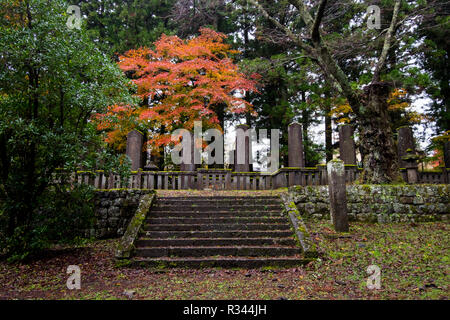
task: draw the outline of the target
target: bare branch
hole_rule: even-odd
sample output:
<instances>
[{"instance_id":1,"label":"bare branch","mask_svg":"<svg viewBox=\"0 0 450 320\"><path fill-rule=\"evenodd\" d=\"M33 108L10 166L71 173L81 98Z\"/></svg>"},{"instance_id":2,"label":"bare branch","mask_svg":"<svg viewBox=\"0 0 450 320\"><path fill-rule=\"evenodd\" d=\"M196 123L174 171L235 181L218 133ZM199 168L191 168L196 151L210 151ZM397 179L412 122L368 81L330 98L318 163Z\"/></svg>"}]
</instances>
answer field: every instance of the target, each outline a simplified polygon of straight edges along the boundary
<instances>
[{"instance_id":1,"label":"bare branch","mask_svg":"<svg viewBox=\"0 0 450 320\"><path fill-rule=\"evenodd\" d=\"M397 0L395 3L394 8L392 19L384 40L383 48L377 64L375 70L373 78L372 83L378 82L380 79L380 72L386 62L387 56L392 44L392 37L394 33L397 24L397 20L401 3L401 0Z\"/></svg>"},{"instance_id":2,"label":"bare branch","mask_svg":"<svg viewBox=\"0 0 450 320\"><path fill-rule=\"evenodd\" d=\"M305 5L303 1L299 0L289 0L289 4L290 3L295 7L296 7L300 14L300 15L310 31L312 31L314 22L312 17L308 10L307 6Z\"/></svg>"},{"instance_id":3,"label":"bare branch","mask_svg":"<svg viewBox=\"0 0 450 320\"><path fill-rule=\"evenodd\" d=\"M309 54L311 54L313 50L311 47L303 42L302 39L295 35L288 27L284 26L276 19L269 15L267 11L255 0L247 0L252 4L253 4L264 17L272 22L276 27L285 32L285 33L291 40L292 41L302 49L306 51Z\"/></svg>"},{"instance_id":4,"label":"bare branch","mask_svg":"<svg viewBox=\"0 0 450 320\"><path fill-rule=\"evenodd\" d=\"M325 9L327 2L327 0L321 0L317 14L312 28L311 35L313 41L318 43L321 41L319 29L322 19L324 15Z\"/></svg>"}]
</instances>

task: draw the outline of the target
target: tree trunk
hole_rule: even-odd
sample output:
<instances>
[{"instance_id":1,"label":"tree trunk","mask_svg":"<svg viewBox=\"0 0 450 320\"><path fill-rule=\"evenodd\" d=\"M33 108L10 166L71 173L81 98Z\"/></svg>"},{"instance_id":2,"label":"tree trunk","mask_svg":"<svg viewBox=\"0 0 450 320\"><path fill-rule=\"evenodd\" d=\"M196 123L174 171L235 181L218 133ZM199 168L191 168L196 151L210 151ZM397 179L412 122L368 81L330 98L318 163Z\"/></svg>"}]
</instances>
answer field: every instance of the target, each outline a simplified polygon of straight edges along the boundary
<instances>
[{"instance_id":1,"label":"tree trunk","mask_svg":"<svg viewBox=\"0 0 450 320\"><path fill-rule=\"evenodd\" d=\"M362 154L364 155L363 162L363 173L361 179L363 183L372 183L376 184L387 183L398 180L399 174L397 156L387 110L388 106L387 101L390 90L390 85L384 82L378 82L370 85L365 88L365 99L363 99L365 105L361 106L358 117Z\"/></svg>"},{"instance_id":2,"label":"tree trunk","mask_svg":"<svg viewBox=\"0 0 450 320\"><path fill-rule=\"evenodd\" d=\"M330 105L327 103L325 107L325 145L326 161L327 163L333 159L333 152L332 133L332 120L330 115L331 109Z\"/></svg>"}]
</instances>

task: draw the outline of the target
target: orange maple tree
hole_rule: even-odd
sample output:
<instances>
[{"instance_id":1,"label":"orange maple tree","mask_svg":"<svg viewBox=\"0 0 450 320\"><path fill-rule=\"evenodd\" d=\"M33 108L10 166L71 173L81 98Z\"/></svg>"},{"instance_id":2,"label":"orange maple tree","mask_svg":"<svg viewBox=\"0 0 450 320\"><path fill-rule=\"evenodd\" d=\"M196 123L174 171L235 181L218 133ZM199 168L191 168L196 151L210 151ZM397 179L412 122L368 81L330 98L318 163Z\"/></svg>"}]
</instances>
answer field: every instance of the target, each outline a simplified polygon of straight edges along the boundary
<instances>
[{"instance_id":1,"label":"orange maple tree","mask_svg":"<svg viewBox=\"0 0 450 320\"><path fill-rule=\"evenodd\" d=\"M113 143L123 139L125 134L135 126L149 131L149 143L157 147L169 144L172 131L181 127L191 131L194 126L194 121L201 121L204 128L220 128L218 117L215 111L216 106L223 106L225 112L236 113L253 112L252 105L242 98L247 91L257 91L256 87L258 75L254 74L248 77L238 70L238 66L232 62L231 56L237 52L224 42L227 36L206 28L202 28L199 36L184 41L176 36L168 36L164 35L156 42L154 50L144 47L129 51L120 57L119 66L130 77L137 86L137 95L142 101L141 106L134 108L127 106L111 106L107 113L95 115L100 130L108 130L108 141Z\"/></svg>"}]
</instances>

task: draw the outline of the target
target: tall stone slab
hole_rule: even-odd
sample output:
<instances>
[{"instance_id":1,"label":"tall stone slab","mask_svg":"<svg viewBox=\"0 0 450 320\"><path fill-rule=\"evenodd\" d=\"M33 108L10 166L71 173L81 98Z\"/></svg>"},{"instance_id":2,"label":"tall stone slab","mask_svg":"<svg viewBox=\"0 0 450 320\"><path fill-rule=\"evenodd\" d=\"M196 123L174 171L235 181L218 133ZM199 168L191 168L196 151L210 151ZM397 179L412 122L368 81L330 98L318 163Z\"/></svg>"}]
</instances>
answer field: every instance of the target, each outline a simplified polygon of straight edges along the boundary
<instances>
[{"instance_id":1,"label":"tall stone slab","mask_svg":"<svg viewBox=\"0 0 450 320\"><path fill-rule=\"evenodd\" d=\"M136 171L141 168L143 168L144 162L143 150L144 136L142 133L136 130L132 130L134 131L128 132L127 138L126 155L130 158L131 162L131 170Z\"/></svg>"},{"instance_id":2,"label":"tall stone slab","mask_svg":"<svg viewBox=\"0 0 450 320\"><path fill-rule=\"evenodd\" d=\"M301 168L305 167L304 153L302 137L302 126L296 122L292 122L288 127L288 166L291 167L301 167Z\"/></svg>"},{"instance_id":3,"label":"tall stone slab","mask_svg":"<svg viewBox=\"0 0 450 320\"><path fill-rule=\"evenodd\" d=\"M408 150L411 149L413 152L415 149L415 145L414 140L413 133L411 128L406 126L398 129L398 137L397 146L398 150L399 166L401 168L406 168L407 164L407 163L403 158L408 154Z\"/></svg>"},{"instance_id":4,"label":"tall stone slab","mask_svg":"<svg viewBox=\"0 0 450 320\"><path fill-rule=\"evenodd\" d=\"M196 170L195 159L194 160L195 144L194 135L191 131L190 133L190 150L184 150L181 152L190 152L190 160L186 163L182 162L180 165L180 170L183 171L194 171Z\"/></svg>"},{"instance_id":5,"label":"tall stone slab","mask_svg":"<svg viewBox=\"0 0 450 320\"><path fill-rule=\"evenodd\" d=\"M244 124L236 126L236 150L234 162L235 172L250 172L250 163L251 155L250 157L251 149L251 144L249 126Z\"/></svg>"},{"instance_id":6,"label":"tall stone slab","mask_svg":"<svg viewBox=\"0 0 450 320\"><path fill-rule=\"evenodd\" d=\"M343 125L339 127L339 142L340 158L344 163L346 165L356 165L356 150L354 138L353 139L354 130L353 126L349 125Z\"/></svg>"},{"instance_id":7,"label":"tall stone slab","mask_svg":"<svg viewBox=\"0 0 450 320\"><path fill-rule=\"evenodd\" d=\"M328 179L329 188L330 206L330 214L332 222L336 231L341 232L348 232L349 228L348 220L346 188L345 167L343 160L333 160L327 163Z\"/></svg>"}]
</instances>

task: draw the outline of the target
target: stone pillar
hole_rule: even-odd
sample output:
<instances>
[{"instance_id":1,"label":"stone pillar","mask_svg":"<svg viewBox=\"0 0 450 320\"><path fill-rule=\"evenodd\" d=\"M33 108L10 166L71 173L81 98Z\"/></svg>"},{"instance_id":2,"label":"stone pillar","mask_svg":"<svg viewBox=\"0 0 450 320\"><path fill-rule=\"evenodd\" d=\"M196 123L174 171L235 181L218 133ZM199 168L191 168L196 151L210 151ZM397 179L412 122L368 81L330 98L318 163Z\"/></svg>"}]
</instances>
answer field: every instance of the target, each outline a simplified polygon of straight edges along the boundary
<instances>
[{"instance_id":1,"label":"stone pillar","mask_svg":"<svg viewBox=\"0 0 450 320\"><path fill-rule=\"evenodd\" d=\"M406 168L407 162L403 159L407 154L408 149L415 150L415 146L413 134L412 129L409 127L402 127L398 129L398 137L397 146L398 150L399 166L401 168Z\"/></svg>"},{"instance_id":2,"label":"stone pillar","mask_svg":"<svg viewBox=\"0 0 450 320\"><path fill-rule=\"evenodd\" d=\"M250 161L251 143L249 135L249 125L242 124L237 126L236 135L236 156L234 160L235 162L235 172L250 172ZM240 130L241 138L237 138Z\"/></svg>"},{"instance_id":3,"label":"stone pillar","mask_svg":"<svg viewBox=\"0 0 450 320\"><path fill-rule=\"evenodd\" d=\"M291 167L301 167L301 168L305 167L304 153L303 149L302 132L302 126L296 122L292 122L288 127L288 166Z\"/></svg>"},{"instance_id":4,"label":"stone pillar","mask_svg":"<svg viewBox=\"0 0 450 320\"><path fill-rule=\"evenodd\" d=\"M445 168L450 168L450 141L449 141L444 144L444 158Z\"/></svg>"},{"instance_id":5,"label":"stone pillar","mask_svg":"<svg viewBox=\"0 0 450 320\"><path fill-rule=\"evenodd\" d=\"M182 160L182 163L180 165L180 171L189 171L187 172L195 171L196 167L194 157L194 150L195 146L194 135L191 131L190 133L190 141L191 149L190 151L191 155L189 163L184 163ZM185 152L184 148L183 150L183 154Z\"/></svg>"},{"instance_id":6,"label":"stone pillar","mask_svg":"<svg viewBox=\"0 0 450 320\"><path fill-rule=\"evenodd\" d=\"M127 138L126 155L130 158L132 163L131 168L132 171L136 171L143 167L143 151L144 135L140 132L136 130L132 130L134 131L128 132Z\"/></svg>"},{"instance_id":7,"label":"stone pillar","mask_svg":"<svg viewBox=\"0 0 450 320\"><path fill-rule=\"evenodd\" d=\"M340 159L343 160L345 165L356 165L356 149L354 140L353 136L354 130L353 126L349 125L343 125L339 127L339 139Z\"/></svg>"},{"instance_id":8,"label":"stone pillar","mask_svg":"<svg viewBox=\"0 0 450 320\"><path fill-rule=\"evenodd\" d=\"M418 183L419 179L418 170L418 162L417 164L418 157L412 149L408 149L405 156L401 158L403 162L404 160L406 170L407 178L407 182L411 184L413 184Z\"/></svg>"},{"instance_id":9,"label":"stone pillar","mask_svg":"<svg viewBox=\"0 0 450 320\"><path fill-rule=\"evenodd\" d=\"M345 166L343 160L334 160L327 163L328 178L329 187L330 209L330 214L332 222L334 226L335 231L342 232L348 232L349 228L348 220L347 205L346 187L345 174Z\"/></svg>"}]
</instances>

